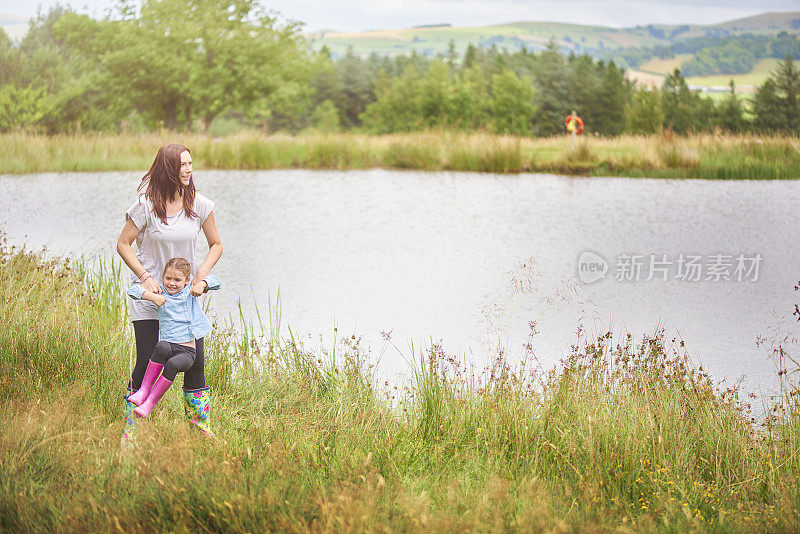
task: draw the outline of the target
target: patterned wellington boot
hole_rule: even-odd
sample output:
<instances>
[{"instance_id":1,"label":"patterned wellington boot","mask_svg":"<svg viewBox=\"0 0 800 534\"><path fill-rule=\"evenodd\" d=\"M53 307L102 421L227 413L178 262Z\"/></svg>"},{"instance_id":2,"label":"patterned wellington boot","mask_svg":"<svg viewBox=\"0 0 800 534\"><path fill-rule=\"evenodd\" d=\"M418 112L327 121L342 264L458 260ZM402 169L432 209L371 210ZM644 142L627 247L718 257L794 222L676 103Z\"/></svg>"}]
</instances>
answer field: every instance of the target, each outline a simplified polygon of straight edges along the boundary
<instances>
[{"instance_id":1,"label":"patterned wellington boot","mask_svg":"<svg viewBox=\"0 0 800 534\"><path fill-rule=\"evenodd\" d=\"M211 410L210 387L206 386L207 387L196 390L184 390L183 394L185 414L186 420L200 431L200 433L208 437L212 438L216 437L211 429Z\"/></svg>"},{"instance_id":2,"label":"patterned wellington boot","mask_svg":"<svg viewBox=\"0 0 800 534\"><path fill-rule=\"evenodd\" d=\"M133 411L137 406L127 399L132 393L132 391L129 387L128 394L124 397L125 411L122 436L120 442L120 449L127 450L133 449L136 445L136 418Z\"/></svg>"}]
</instances>

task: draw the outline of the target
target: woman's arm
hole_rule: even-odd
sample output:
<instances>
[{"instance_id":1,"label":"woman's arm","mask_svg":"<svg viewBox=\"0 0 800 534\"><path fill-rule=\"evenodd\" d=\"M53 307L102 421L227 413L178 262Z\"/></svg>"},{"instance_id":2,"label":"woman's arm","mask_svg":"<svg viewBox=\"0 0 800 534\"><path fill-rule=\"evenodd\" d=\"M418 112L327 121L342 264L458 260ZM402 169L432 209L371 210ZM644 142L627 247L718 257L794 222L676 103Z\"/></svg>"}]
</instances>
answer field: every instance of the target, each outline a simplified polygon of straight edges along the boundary
<instances>
[{"instance_id":1,"label":"woman's arm","mask_svg":"<svg viewBox=\"0 0 800 534\"><path fill-rule=\"evenodd\" d=\"M196 275L192 281L191 294L195 296L201 295L207 286L203 279L207 277L213 267L222 255L223 249L220 235L215 222L213 210L204 222L202 228L209 246L209 250L205 259L197 271Z\"/></svg>"},{"instance_id":2,"label":"woman's arm","mask_svg":"<svg viewBox=\"0 0 800 534\"><path fill-rule=\"evenodd\" d=\"M167 301L163 294L146 291L140 283L133 283L128 290L127 293L130 297L136 300L149 300L158 306L162 305Z\"/></svg>"},{"instance_id":3,"label":"woman's arm","mask_svg":"<svg viewBox=\"0 0 800 534\"><path fill-rule=\"evenodd\" d=\"M138 235L139 230L130 218L128 219L119 236L116 249L121 258L140 280L144 289L154 293L161 294L161 289L154 279L144 268L134 252L131 245Z\"/></svg>"}]
</instances>

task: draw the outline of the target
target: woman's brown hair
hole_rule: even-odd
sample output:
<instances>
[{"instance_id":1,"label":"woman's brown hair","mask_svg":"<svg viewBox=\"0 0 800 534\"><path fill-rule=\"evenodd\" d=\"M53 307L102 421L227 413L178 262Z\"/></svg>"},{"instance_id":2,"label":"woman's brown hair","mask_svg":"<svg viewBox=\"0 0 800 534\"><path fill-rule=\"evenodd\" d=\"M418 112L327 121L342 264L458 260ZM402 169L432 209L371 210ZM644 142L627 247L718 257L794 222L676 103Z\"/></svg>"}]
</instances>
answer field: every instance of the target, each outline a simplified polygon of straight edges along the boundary
<instances>
[{"instance_id":1,"label":"woman's brown hair","mask_svg":"<svg viewBox=\"0 0 800 534\"><path fill-rule=\"evenodd\" d=\"M193 208L196 191L192 176L187 187L183 187L180 178L181 161L180 154L185 151L190 153L189 149L184 145L176 143L172 143L160 147L154 160L149 170L144 176L138 189L140 193L145 188L145 197L152 203L153 211L162 223L167 224L166 204L167 200L173 198L183 188L183 211L187 217L198 217Z\"/></svg>"}]
</instances>

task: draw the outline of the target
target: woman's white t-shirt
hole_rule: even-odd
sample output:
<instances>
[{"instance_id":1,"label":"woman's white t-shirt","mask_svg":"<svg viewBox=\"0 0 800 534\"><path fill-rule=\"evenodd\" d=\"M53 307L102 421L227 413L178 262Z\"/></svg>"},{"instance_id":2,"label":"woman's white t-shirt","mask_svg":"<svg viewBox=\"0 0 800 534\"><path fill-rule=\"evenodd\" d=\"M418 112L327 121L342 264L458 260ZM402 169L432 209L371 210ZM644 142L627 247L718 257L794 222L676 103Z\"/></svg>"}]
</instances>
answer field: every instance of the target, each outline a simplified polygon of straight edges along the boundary
<instances>
[{"instance_id":1,"label":"woman's white t-shirt","mask_svg":"<svg viewBox=\"0 0 800 534\"><path fill-rule=\"evenodd\" d=\"M187 217L182 209L177 215L167 216L167 224L162 223L153 211L152 204L143 194L126 212L126 222L129 217L139 230L136 240L137 251L136 255L144 268L156 281L161 280L166 262L173 257L181 257L187 259L191 265L193 275L197 272L197 265L195 255L196 241L203 224L214 208L214 203L202 194L196 192L193 208L198 217ZM157 307L152 302L145 300L135 300L128 298L131 321L150 319L158 319ZM139 282L139 278L133 274L132 282Z\"/></svg>"}]
</instances>

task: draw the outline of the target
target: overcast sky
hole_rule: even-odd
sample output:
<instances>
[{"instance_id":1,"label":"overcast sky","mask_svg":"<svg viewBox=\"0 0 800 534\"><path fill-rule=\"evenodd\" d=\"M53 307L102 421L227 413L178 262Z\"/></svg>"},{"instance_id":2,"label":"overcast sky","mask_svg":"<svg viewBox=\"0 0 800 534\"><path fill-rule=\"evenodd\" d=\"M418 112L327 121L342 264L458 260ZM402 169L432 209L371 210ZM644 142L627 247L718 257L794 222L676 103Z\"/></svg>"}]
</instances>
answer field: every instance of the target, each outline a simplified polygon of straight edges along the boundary
<instances>
[{"instance_id":1,"label":"overcast sky","mask_svg":"<svg viewBox=\"0 0 800 534\"><path fill-rule=\"evenodd\" d=\"M443 0L353 0L344 1L322 0L270 0L261 3L280 13L283 17L305 22L308 30L328 28L344 31L360 31L368 29L393 29L422 24L449 23L459 26L478 26L523 20L569 22L624 27L642 24L676 24L681 23L710 24L770 11L800 10L800 0L762 0L756 1L692 0ZM0 14L30 17L39 6L48 7L60 2L56 0L0 0ZM80 11L99 16L115 4L115 0L62 0L60 4L68 4Z\"/></svg>"}]
</instances>

